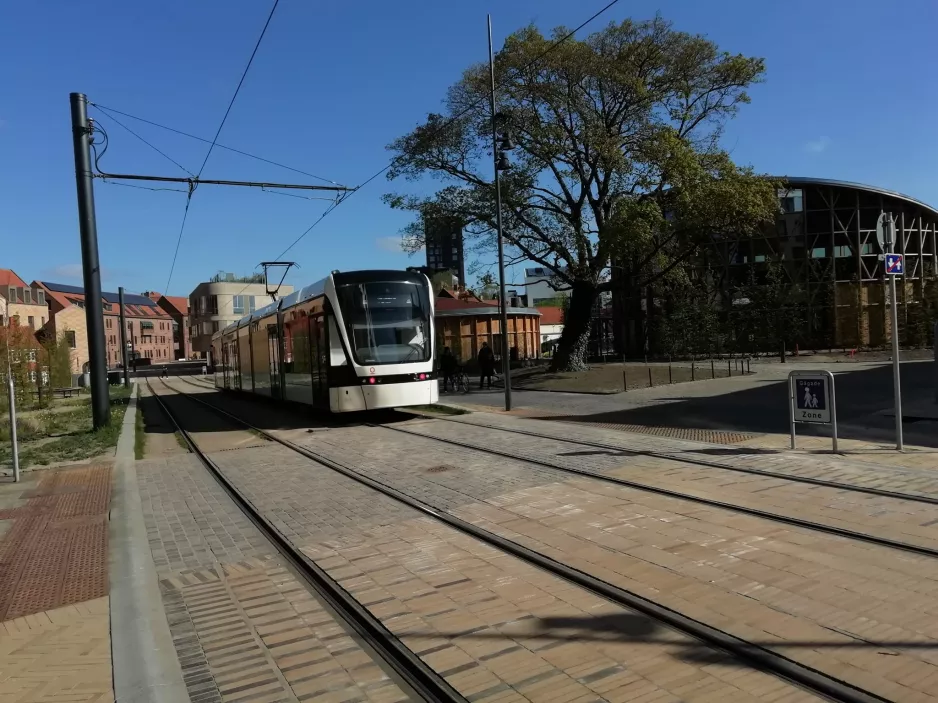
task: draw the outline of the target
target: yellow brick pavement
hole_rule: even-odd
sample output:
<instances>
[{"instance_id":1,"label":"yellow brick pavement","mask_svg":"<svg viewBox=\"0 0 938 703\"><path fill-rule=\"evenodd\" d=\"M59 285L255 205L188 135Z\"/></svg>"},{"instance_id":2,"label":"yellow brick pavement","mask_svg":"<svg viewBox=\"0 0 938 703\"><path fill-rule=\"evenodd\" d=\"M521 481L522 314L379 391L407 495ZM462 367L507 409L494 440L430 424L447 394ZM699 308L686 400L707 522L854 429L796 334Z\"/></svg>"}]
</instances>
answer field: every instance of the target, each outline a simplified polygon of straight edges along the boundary
<instances>
[{"instance_id":1,"label":"yellow brick pavement","mask_svg":"<svg viewBox=\"0 0 938 703\"><path fill-rule=\"evenodd\" d=\"M109 598L104 597L26 616L0 623L0 701L7 703L100 703L113 701L111 657L109 629Z\"/></svg>"}]
</instances>

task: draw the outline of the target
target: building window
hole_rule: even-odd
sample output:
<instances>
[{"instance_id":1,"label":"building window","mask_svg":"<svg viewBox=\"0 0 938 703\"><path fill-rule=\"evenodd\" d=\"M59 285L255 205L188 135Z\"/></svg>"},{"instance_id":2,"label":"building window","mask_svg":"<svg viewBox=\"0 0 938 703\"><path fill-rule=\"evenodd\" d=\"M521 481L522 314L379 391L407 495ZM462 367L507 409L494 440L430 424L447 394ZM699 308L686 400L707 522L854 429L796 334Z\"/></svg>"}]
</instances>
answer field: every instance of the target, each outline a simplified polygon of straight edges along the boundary
<instances>
[{"instance_id":1,"label":"building window","mask_svg":"<svg viewBox=\"0 0 938 703\"><path fill-rule=\"evenodd\" d=\"M36 299L38 304L45 305L46 303L45 298L44 291L38 288L35 292Z\"/></svg>"},{"instance_id":2,"label":"building window","mask_svg":"<svg viewBox=\"0 0 938 703\"><path fill-rule=\"evenodd\" d=\"M35 320L34 316L28 316L28 324L30 328L35 329Z\"/></svg>"},{"instance_id":3,"label":"building window","mask_svg":"<svg viewBox=\"0 0 938 703\"><path fill-rule=\"evenodd\" d=\"M245 311L245 296L241 295L234 295L232 298L233 313L237 315L243 315Z\"/></svg>"},{"instance_id":4,"label":"building window","mask_svg":"<svg viewBox=\"0 0 938 703\"><path fill-rule=\"evenodd\" d=\"M75 350L76 346L76 337L74 331L65 331L65 336L69 347Z\"/></svg>"},{"instance_id":5,"label":"building window","mask_svg":"<svg viewBox=\"0 0 938 703\"><path fill-rule=\"evenodd\" d=\"M31 289L23 289L23 302L26 304L32 304L32 298Z\"/></svg>"},{"instance_id":6,"label":"building window","mask_svg":"<svg viewBox=\"0 0 938 703\"><path fill-rule=\"evenodd\" d=\"M108 302L104 302L103 305L103 310L106 311L111 311L112 309L112 304Z\"/></svg>"},{"instance_id":7,"label":"building window","mask_svg":"<svg viewBox=\"0 0 938 703\"><path fill-rule=\"evenodd\" d=\"M249 310L250 314L255 312L255 296L251 295L253 296L248 296Z\"/></svg>"},{"instance_id":8,"label":"building window","mask_svg":"<svg viewBox=\"0 0 938 703\"><path fill-rule=\"evenodd\" d=\"M789 190L779 189L778 194L782 211L787 214L801 212L803 211L803 191L800 189Z\"/></svg>"}]
</instances>

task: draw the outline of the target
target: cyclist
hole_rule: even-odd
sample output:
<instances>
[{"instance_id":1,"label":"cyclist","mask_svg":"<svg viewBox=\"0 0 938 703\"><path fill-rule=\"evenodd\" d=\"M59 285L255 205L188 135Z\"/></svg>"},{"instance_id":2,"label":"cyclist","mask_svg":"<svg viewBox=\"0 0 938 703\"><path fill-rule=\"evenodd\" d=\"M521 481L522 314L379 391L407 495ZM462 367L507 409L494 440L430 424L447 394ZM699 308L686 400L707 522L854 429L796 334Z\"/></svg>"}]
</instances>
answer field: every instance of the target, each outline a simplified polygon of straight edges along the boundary
<instances>
[{"instance_id":1,"label":"cyclist","mask_svg":"<svg viewBox=\"0 0 938 703\"><path fill-rule=\"evenodd\" d=\"M458 368L458 362L456 358L452 353L449 347L444 347L440 361L440 367L443 378L443 391L447 392L450 382L452 382L454 392L457 387L455 376Z\"/></svg>"}]
</instances>

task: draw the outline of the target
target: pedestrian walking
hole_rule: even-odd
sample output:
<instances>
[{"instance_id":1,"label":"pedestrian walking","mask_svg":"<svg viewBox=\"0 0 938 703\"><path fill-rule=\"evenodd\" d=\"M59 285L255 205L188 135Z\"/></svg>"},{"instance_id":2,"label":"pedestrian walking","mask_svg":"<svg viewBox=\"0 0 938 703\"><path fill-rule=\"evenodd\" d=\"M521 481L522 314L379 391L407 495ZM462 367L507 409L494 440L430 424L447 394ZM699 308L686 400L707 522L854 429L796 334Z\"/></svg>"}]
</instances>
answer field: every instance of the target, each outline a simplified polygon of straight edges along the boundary
<instances>
[{"instance_id":1,"label":"pedestrian walking","mask_svg":"<svg viewBox=\"0 0 938 703\"><path fill-rule=\"evenodd\" d=\"M478 354L478 361L480 368L480 384L479 388L482 389L486 380L488 381L488 388L492 389L492 379L495 369L495 359L493 351L486 342L483 342Z\"/></svg>"},{"instance_id":2,"label":"pedestrian walking","mask_svg":"<svg viewBox=\"0 0 938 703\"><path fill-rule=\"evenodd\" d=\"M456 389L456 385L455 376L458 364L456 357L453 354L449 347L444 347L440 361L440 368L443 379L443 391L447 392L450 382L452 382L454 392Z\"/></svg>"}]
</instances>

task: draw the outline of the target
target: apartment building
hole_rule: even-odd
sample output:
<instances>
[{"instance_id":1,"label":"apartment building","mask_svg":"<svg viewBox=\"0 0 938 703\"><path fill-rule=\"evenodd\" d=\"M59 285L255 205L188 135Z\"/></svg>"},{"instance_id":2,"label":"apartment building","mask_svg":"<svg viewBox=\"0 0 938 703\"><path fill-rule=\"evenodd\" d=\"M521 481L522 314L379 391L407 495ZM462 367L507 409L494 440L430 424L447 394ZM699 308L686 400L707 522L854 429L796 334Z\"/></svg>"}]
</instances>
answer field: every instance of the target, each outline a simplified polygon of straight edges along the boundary
<instances>
[{"instance_id":1,"label":"apartment building","mask_svg":"<svg viewBox=\"0 0 938 703\"><path fill-rule=\"evenodd\" d=\"M192 350L190 338L189 311L188 299L180 296L166 296L156 292L146 292L142 294L155 302L159 307L172 317L173 323L173 350L175 359L192 359Z\"/></svg>"},{"instance_id":2,"label":"apartment building","mask_svg":"<svg viewBox=\"0 0 938 703\"><path fill-rule=\"evenodd\" d=\"M124 313L127 326L127 342L130 347L132 359L149 359L152 364L164 363L175 359L173 347L173 318L148 297L132 294L124 294ZM54 328L55 334L66 333L71 347L73 337L68 333L74 333L75 350L80 349L80 342L85 343L81 371L87 361L87 335L85 319L85 308L89 304L81 287L42 281L34 282L45 291L50 314L55 320ZM118 293L104 292L99 303L103 308L107 364L110 369L122 363L120 340L120 308ZM66 325L76 326L67 330L57 329Z\"/></svg>"},{"instance_id":3,"label":"apartment building","mask_svg":"<svg viewBox=\"0 0 938 703\"><path fill-rule=\"evenodd\" d=\"M16 273L9 269L0 269L0 297L4 300L3 311L0 315L0 324L8 325L12 320L37 332L48 322L49 314L44 290L40 287L26 284Z\"/></svg>"},{"instance_id":4,"label":"apartment building","mask_svg":"<svg viewBox=\"0 0 938 703\"><path fill-rule=\"evenodd\" d=\"M190 293L189 300L190 338L193 355L202 358L206 357L211 348L211 338L214 333L271 302L262 277L237 278L231 274L219 274L207 282L201 283ZM293 292L293 287L288 285L280 286L279 297L283 297Z\"/></svg>"}]
</instances>

